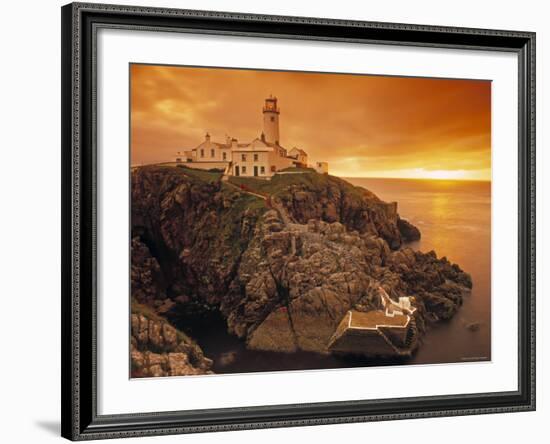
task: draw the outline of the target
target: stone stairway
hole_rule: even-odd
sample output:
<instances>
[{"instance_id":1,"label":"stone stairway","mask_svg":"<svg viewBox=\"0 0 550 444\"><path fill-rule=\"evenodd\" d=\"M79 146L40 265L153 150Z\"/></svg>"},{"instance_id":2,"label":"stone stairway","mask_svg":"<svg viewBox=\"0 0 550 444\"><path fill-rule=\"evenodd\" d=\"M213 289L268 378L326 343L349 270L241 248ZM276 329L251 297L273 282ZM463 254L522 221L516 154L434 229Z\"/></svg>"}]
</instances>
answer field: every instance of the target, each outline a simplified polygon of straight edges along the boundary
<instances>
[{"instance_id":1,"label":"stone stairway","mask_svg":"<svg viewBox=\"0 0 550 444\"><path fill-rule=\"evenodd\" d=\"M416 321L414 317L411 317L410 324L408 329L406 338L404 346L401 347L396 345L382 330L378 329L379 334L395 353L396 355L406 357L410 357L414 348L415 342L417 338L416 327Z\"/></svg>"},{"instance_id":2,"label":"stone stairway","mask_svg":"<svg viewBox=\"0 0 550 444\"><path fill-rule=\"evenodd\" d=\"M413 343L417 338L416 324L416 320L413 316L411 319L409 328L407 332L405 343L405 348L410 348L412 347Z\"/></svg>"}]
</instances>

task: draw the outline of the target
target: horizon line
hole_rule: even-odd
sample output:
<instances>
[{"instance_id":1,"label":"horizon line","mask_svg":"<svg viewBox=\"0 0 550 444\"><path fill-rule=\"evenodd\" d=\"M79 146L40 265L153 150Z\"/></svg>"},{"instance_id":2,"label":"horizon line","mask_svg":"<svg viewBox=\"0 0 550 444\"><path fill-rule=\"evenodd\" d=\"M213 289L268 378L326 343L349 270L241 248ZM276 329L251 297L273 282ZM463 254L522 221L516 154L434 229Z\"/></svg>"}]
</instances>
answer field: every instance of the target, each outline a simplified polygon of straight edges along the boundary
<instances>
[{"instance_id":1,"label":"horizon line","mask_svg":"<svg viewBox=\"0 0 550 444\"><path fill-rule=\"evenodd\" d=\"M492 179L469 179L461 178L463 179L455 178L437 178L405 177L391 176L393 177L373 176L356 176L338 175L329 173L329 175L332 175L336 177L354 179L385 179L408 180L419 180L442 181L450 181L473 182L492 182Z\"/></svg>"}]
</instances>

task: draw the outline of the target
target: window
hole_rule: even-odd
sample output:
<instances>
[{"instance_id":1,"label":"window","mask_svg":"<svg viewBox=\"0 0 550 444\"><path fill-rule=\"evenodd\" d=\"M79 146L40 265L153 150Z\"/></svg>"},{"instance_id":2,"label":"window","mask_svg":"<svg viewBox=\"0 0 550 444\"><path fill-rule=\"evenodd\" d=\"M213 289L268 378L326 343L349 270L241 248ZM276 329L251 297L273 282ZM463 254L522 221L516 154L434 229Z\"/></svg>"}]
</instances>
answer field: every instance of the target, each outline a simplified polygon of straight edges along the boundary
<instances>
[{"instance_id":1,"label":"window","mask_svg":"<svg viewBox=\"0 0 550 444\"><path fill-rule=\"evenodd\" d=\"M258 160L258 154L254 154L254 161L257 162Z\"/></svg>"},{"instance_id":2,"label":"window","mask_svg":"<svg viewBox=\"0 0 550 444\"><path fill-rule=\"evenodd\" d=\"M246 160L246 154L242 154L241 157L241 159L244 163ZM244 171L244 166L243 168L243 173Z\"/></svg>"},{"instance_id":3,"label":"window","mask_svg":"<svg viewBox=\"0 0 550 444\"><path fill-rule=\"evenodd\" d=\"M271 167L271 172L276 172L276 167L277 166L273 165Z\"/></svg>"},{"instance_id":4,"label":"window","mask_svg":"<svg viewBox=\"0 0 550 444\"><path fill-rule=\"evenodd\" d=\"M274 122L275 119L274 116L271 116L270 118L271 122Z\"/></svg>"},{"instance_id":5,"label":"window","mask_svg":"<svg viewBox=\"0 0 550 444\"><path fill-rule=\"evenodd\" d=\"M200 152L200 156L203 157L204 157L204 149L201 149Z\"/></svg>"},{"instance_id":6,"label":"window","mask_svg":"<svg viewBox=\"0 0 550 444\"><path fill-rule=\"evenodd\" d=\"M224 161L227 160L227 153L225 152L223 152L222 157Z\"/></svg>"},{"instance_id":7,"label":"window","mask_svg":"<svg viewBox=\"0 0 550 444\"><path fill-rule=\"evenodd\" d=\"M215 150L213 149L211 149L211 157L215 157Z\"/></svg>"},{"instance_id":8,"label":"window","mask_svg":"<svg viewBox=\"0 0 550 444\"><path fill-rule=\"evenodd\" d=\"M246 174L246 166L242 166L242 173L245 174Z\"/></svg>"},{"instance_id":9,"label":"window","mask_svg":"<svg viewBox=\"0 0 550 444\"><path fill-rule=\"evenodd\" d=\"M263 176L265 173L265 168L266 167L262 166L260 168L260 172Z\"/></svg>"}]
</instances>

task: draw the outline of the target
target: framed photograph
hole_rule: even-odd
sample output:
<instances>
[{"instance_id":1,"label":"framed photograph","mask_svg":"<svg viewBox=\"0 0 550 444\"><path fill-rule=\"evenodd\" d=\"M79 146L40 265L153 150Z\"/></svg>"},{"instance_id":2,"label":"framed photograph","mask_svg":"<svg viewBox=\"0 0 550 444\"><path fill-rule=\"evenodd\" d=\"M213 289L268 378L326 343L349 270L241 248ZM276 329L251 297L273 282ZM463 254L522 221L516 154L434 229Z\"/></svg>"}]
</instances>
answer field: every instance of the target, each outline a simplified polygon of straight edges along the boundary
<instances>
[{"instance_id":1,"label":"framed photograph","mask_svg":"<svg viewBox=\"0 0 550 444\"><path fill-rule=\"evenodd\" d=\"M523 32L75 3L62 7L62 436L76 440L523 411L535 409L535 34Z\"/></svg>"}]
</instances>

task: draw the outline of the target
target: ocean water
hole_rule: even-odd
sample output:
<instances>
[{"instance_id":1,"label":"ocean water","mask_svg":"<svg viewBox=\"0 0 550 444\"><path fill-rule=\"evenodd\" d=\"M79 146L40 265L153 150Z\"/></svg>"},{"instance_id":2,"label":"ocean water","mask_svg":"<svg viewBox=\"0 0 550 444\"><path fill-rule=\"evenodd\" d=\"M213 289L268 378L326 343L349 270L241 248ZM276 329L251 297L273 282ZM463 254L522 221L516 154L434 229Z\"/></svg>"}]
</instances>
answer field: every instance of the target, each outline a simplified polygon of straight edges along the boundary
<instances>
[{"instance_id":1,"label":"ocean water","mask_svg":"<svg viewBox=\"0 0 550 444\"><path fill-rule=\"evenodd\" d=\"M345 179L352 184L366 188L373 192L384 201L398 201L398 211L401 217L408 220L421 230L421 240L407 245L412 248L425 252L435 250L438 256L445 256L471 275L473 282L473 288L471 294L465 297L463 305L450 321L437 324L428 331L423 344L410 363L438 363L489 360L491 356L491 183L472 181L349 178ZM465 327L473 322L479 324L478 331L471 331Z\"/></svg>"},{"instance_id":2,"label":"ocean water","mask_svg":"<svg viewBox=\"0 0 550 444\"><path fill-rule=\"evenodd\" d=\"M418 227L422 235L421 240L406 246L426 252L434 249L439 257L445 256L472 276L473 288L471 294L465 297L463 305L451 320L438 323L430 327L423 339L423 344L412 358L390 360L347 358L303 352L287 354L246 350L245 342L227 333L225 322L218 312L206 313L191 319L182 319L178 326L195 338L207 356L214 360L214 373L234 373L355 367L480 361L489 360L491 354L491 184L487 182L404 180L395 179L346 178L350 183L367 188L384 200L398 202L398 213ZM473 322L479 325L475 332L466 327Z\"/></svg>"}]
</instances>

